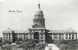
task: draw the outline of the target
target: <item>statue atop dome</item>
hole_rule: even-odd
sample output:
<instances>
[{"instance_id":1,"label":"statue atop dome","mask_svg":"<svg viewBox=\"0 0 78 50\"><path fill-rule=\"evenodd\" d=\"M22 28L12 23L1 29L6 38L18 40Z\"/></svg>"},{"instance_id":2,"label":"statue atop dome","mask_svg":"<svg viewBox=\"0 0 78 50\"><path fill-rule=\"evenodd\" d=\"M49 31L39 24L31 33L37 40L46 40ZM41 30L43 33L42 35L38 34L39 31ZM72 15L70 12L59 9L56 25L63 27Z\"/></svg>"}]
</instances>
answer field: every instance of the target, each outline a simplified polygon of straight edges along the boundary
<instances>
[{"instance_id":1,"label":"statue atop dome","mask_svg":"<svg viewBox=\"0 0 78 50\"><path fill-rule=\"evenodd\" d=\"M40 10L40 3L38 3L38 7Z\"/></svg>"}]
</instances>

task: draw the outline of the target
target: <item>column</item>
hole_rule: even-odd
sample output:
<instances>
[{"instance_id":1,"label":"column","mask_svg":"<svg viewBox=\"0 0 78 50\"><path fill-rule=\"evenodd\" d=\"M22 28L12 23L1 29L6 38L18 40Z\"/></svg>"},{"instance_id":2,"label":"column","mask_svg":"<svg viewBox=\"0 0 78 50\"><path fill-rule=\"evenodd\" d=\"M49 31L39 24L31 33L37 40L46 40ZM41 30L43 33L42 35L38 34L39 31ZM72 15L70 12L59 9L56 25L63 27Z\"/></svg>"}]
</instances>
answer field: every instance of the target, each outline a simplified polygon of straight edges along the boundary
<instances>
[{"instance_id":1,"label":"column","mask_svg":"<svg viewBox=\"0 0 78 50\"><path fill-rule=\"evenodd\" d=\"M53 33L53 38L51 39L55 40L55 35Z\"/></svg>"},{"instance_id":2,"label":"column","mask_svg":"<svg viewBox=\"0 0 78 50\"><path fill-rule=\"evenodd\" d=\"M64 32L64 40L66 40L66 36Z\"/></svg>"},{"instance_id":3,"label":"column","mask_svg":"<svg viewBox=\"0 0 78 50\"><path fill-rule=\"evenodd\" d=\"M72 32L71 35L71 40L73 40L72 37Z\"/></svg>"},{"instance_id":4,"label":"column","mask_svg":"<svg viewBox=\"0 0 78 50\"><path fill-rule=\"evenodd\" d=\"M43 42L45 45L45 34L43 34Z\"/></svg>"},{"instance_id":5,"label":"column","mask_svg":"<svg viewBox=\"0 0 78 50\"><path fill-rule=\"evenodd\" d=\"M52 32L52 39L53 41L53 37L54 37Z\"/></svg>"},{"instance_id":6,"label":"column","mask_svg":"<svg viewBox=\"0 0 78 50\"><path fill-rule=\"evenodd\" d=\"M28 35L28 39L30 39L30 32Z\"/></svg>"},{"instance_id":7,"label":"column","mask_svg":"<svg viewBox=\"0 0 78 50\"><path fill-rule=\"evenodd\" d=\"M68 34L68 41L69 39L69 32Z\"/></svg>"},{"instance_id":8,"label":"column","mask_svg":"<svg viewBox=\"0 0 78 50\"><path fill-rule=\"evenodd\" d=\"M74 34L74 40L78 39L75 37L78 35Z\"/></svg>"},{"instance_id":9,"label":"column","mask_svg":"<svg viewBox=\"0 0 78 50\"><path fill-rule=\"evenodd\" d=\"M32 33L32 38L33 39L34 39L33 36L34 37Z\"/></svg>"},{"instance_id":10,"label":"column","mask_svg":"<svg viewBox=\"0 0 78 50\"><path fill-rule=\"evenodd\" d=\"M61 40L59 38L59 34L57 34L57 40Z\"/></svg>"},{"instance_id":11,"label":"column","mask_svg":"<svg viewBox=\"0 0 78 50\"><path fill-rule=\"evenodd\" d=\"M64 33L61 33L61 40L64 40Z\"/></svg>"},{"instance_id":12,"label":"column","mask_svg":"<svg viewBox=\"0 0 78 50\"><path fill-rule=\"evenodd\" d=\"M41 35L39 31L39 40L41 40Z\"/></svg>"},{"instance_id":13,"label":"column","mask_svg":"<svg viewBox=\"0 0 78 50\"><path fill-rule=\"evenodd\" d=\"M24 41L25 39L25 32L24 34Z\"/></svg>"},{"instance_id":14,"label":"column","mask_svg":"<svg viewBox=\"0 0 78 50\"><path fill-rule=\"evenodd\" d=\"M10 37L11 41L12 43L12 33L10 34L11 38Z\"/></svg>"}]
</instances>

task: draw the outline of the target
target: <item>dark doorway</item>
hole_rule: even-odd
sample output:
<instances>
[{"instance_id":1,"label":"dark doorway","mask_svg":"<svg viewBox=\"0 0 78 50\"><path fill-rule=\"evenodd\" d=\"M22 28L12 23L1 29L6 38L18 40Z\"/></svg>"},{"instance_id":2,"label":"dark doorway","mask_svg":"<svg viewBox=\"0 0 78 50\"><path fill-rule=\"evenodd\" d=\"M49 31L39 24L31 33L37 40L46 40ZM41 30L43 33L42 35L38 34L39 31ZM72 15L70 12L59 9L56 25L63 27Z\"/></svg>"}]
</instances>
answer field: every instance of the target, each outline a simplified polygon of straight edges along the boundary
<instances>
[{"instance_id":1,"label":"dark doorway","mask_svg":"<svg viewBox=\"0 0 78 50\"><path fill-rule=\"evenodd\" d=\"M12 36L13 40L12 38L13 41L11 42L15 42L17 39L16 33L13 31L12 32Z\"/></svg>"},{"instance_id":2,"label":"dark doorway","mask_svg":"<svg viewBox=\"0 0 78 50\"><path fill-rule=\"evenodd\" d=\"M39 32L35 32L34 34L34 38L35 40L39 40Z\"/></svg>"}]
</instances>

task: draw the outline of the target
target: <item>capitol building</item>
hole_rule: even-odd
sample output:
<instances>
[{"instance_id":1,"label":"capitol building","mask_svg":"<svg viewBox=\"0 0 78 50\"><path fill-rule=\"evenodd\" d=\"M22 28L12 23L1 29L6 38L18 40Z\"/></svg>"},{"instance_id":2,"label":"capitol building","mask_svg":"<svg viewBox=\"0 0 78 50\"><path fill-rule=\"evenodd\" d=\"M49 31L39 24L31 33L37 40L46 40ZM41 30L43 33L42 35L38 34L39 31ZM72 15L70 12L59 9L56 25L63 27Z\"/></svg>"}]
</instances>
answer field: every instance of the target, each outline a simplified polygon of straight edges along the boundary
<instances>
[{"instance_id":1,"label":"capitol building","mask_svg":"<svg viewBox=\"0 0 78 50\"><path fill-rule=\"evenodd\" d=\"M50 30L46 29L45 23L45 19L43 10L41 10L40 3L36 6L38 6L38 9L34 15L33 23L32 28L29 28L27 32L17 32L13 30L9 29L5 30L1 33L3 34L2 40L3 38L3 42L8 41L13 42L13 43L19 40L22 41L26 41L24 40L30 39L39 40L36 42L40 44L44 44L44 45L49 43L53 43L54 40L77 40L77 32L73 31L68 31L54 30Z\"/></svg>"}]
</instances>

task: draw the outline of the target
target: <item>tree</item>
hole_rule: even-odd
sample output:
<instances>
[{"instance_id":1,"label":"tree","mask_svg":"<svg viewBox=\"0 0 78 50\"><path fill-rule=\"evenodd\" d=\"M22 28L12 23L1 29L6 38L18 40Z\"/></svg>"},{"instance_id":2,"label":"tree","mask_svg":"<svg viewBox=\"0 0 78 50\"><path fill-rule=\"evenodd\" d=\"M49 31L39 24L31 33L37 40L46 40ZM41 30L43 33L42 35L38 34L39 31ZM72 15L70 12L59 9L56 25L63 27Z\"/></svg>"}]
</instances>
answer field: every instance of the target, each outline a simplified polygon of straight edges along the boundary
<instances>
[{"instance_id":1,"label":"tree","mask_svg":"<svg viewBox=\"0 0 78 50\"><path fill-rule=\"evenodd\" d=\"M5 50L11 50L11 45L9 44L4 44L6 45L2 45L2 49Z\"/></svg>"},{"instance_id":2,"label":"tree","mask_svg":"<svg viewBox=\"0 0 78 50\"><path fill-rule=\"evenodd\" d=\"M68 50L66 49L71 50L75 50L76 48L77 46L78 48L78 43L77 45L78 42L73 40L62 40L58 43L57 43L60 49L61 47L61 50L65 50L63 49Z\"/></svg>"},{"instance_id":3,"label":"tree","mask_svg":"<svg viewBox=\"0 0 78 50\"><path fill-rule=\"evenodd\" d=\"M38 43L35 42L39 40L29 39L27 40L21 44L20 45L19 47L21 47L25 50L27 50L29 48L43 48L43 45L42 45ZM44 46L45 46L45 45L44 44Z\"/></svg>"},{"instance_id":4,"label":"tree","mask_svg":"<svg viewBox=\"0 0 78 50\"><path fill-rule=\"evenodd\" d=\"M26 41L19 45L19 47L21 47L25 50L31 47L34 47L35 43L36 42L32 39L27 39Z\"/></svg>"}]
</instances>

